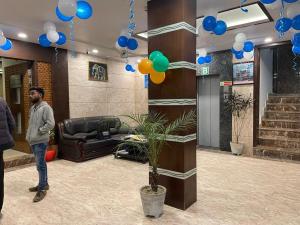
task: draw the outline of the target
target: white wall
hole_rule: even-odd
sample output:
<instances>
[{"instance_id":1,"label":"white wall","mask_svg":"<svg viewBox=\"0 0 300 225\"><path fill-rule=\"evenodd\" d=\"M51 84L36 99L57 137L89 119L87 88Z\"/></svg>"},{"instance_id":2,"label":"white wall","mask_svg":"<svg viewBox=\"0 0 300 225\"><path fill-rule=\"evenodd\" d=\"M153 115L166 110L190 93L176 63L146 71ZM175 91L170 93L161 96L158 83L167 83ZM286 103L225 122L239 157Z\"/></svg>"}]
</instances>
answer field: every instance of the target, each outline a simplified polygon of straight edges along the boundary
<instances>
[{"instance_id":1,"label":"white wall","mask_svg":"<svg viewBox=\"0 0 300 225\"><path fill-rule=\"evenodd\" d=\"M69 53L68 56L69 82L70 118L94 116L109 115L119 116L120 115L127 115L133 113L147 113L148 109L148 89L144 88L143 76L126 72L124 68L124 63L113 61L92 56L85 54L79 54L75 57ZM104 63L108 65L108 82L92 81L88 81L88 67L89 61Z\"/></svg>"},{"instance_id":2,"label":"white wall","mask_svg":"<svg viewBox=\"0 0 300 225\"><path fill-rule=\"evenodd\" d=\"M261 49L260 54L260 98L259 107L260 115L259 113L260 118L260 122L263 115L269 93L272 93L273 87L273 50L271 49Z\"/></svg>"}]
</instances>

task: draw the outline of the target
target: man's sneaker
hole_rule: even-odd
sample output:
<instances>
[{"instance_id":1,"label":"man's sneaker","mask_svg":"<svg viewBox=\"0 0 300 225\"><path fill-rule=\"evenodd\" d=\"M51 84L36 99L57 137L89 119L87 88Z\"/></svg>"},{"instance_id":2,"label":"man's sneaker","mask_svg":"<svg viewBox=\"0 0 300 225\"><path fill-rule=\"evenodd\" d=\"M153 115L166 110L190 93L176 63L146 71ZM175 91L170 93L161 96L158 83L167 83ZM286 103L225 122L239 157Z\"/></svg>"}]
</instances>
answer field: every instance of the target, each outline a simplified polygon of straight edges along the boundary
<instances>
[{"instance_id":1,"label":"man's sneaker","mask_svg":"<svg viewBox=\"0 0 300 225\"><path fill-rule=\"evenodd\" d=\"M39 202L45 198L43 197L45 197L47 192L45 191L38 191L35 196L33 200L33 202Z\"/></svg>"},{"instance_id":2,"label":"man's sneaker","mask_svg":"<svg viewBox=\"0 0 300 225\"><path fill-rule=\"evenodd\" d=\"M34 187L29 188L29 192L38 192L38 186ZM49 185L46 185L44 188L44 190L49 190L50 186L49 188Z\"/></svg>"}]
</instances>

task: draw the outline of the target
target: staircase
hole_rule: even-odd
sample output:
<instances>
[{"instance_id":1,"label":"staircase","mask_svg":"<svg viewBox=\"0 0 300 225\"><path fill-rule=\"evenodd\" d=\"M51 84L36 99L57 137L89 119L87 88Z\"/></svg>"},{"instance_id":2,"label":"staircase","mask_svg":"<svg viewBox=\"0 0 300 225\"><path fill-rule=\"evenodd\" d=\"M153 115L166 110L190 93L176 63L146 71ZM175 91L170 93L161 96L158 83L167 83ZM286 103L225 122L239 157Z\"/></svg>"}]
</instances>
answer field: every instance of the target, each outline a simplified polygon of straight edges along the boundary
<instances>
[{"instance_id":1,"label":"staircase","mask_svg":"<svg viewBox=\"0 0 300 225\"><path fill-rule=\"evenodd\" d=\"M270 94L268 98L266 107L264 115L262 119L261 125L259 129L259 143L260 145L254 148L254 155L256 156L276 158L286 160L295 160L300 161L300 95L292 94L279 95L275 94Z\"/></svg>"}]
</instances>

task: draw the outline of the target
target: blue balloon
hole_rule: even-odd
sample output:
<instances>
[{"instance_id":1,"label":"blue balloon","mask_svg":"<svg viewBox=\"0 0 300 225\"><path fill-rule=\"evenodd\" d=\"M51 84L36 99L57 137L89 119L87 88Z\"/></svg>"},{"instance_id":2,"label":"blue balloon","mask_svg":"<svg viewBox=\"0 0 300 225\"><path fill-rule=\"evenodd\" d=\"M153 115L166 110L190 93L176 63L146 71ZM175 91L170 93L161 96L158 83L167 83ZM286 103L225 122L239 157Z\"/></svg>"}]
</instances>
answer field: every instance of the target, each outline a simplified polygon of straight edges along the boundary
<instances>
[{"instance_id":1,"label":"blue balloon","mask_svg":"<svg viewBox=\"0 0 300 225\"><path fill-rule=\"evenodd\" d=\"M123 47L127 47L128 39L126 36L120 36L118 39L118 44L119 46L125 48Z\"/></svg>"},{"instance_id":2,"label":"blue balloon","mask_svg":"<svg viewBox=\"0 0 300 225\"><path fill-rule=\"evenodd\" d=\"M224 21L220 20L221 21L217 21L217 24L213 31L216 35L223 35L227 30L227 25Z\"/></svg>"},{"instance_id":3,"label":"blue balloon","mask_svg":"<svg viewBox=\"0 0 300 225\"><path fill-rule=\"evenodd\" d=\"M71 21L74 17L75 16L66 16L61 13L58 7L56 7L56 14L59 20L60 19L62 21L67 22Z\"/></svg>"},{"instance_id":4,"label":"blue balloon","mask_svg":"<svg viewBox=\"0 0 300 225\"><path fill-rule=\"evenodd\" d=\"M242 49L246 52L250 52L253 51L254 47L254 46L253 42L249 41L246 41L244 44L244 48Z\"/></svg>"},{"instance_id":5,"label":"blue balloon","mask_svg":"<svg viewBox=\"0 0 300 225\"><path fill-rule=\"evenodd\" d=\"M214 58L210 55L207 55L205 58L205 63L211 63L213 59Z\"/></svg>"},{"instance_id":6,"label":"blue balloon","mask_svg":"<svg viewBox=\"0 0 300 225\"><path fill-rule=\"evenodd\" d=\"M296 55L300 55L300 46L293 46L292 49L293 53Z\"/></svg>"},{"instance_id":7,"label":"blue balloon","mask_svg":"<svg viewBox=\"0 0 300 225\"><path fill-rule=\"evenodd\" d=\"M292 42L292 44L296 46L300 46L300 33L296 33L293 37Z\"/></svg>"},{"instance_id":8,"label":"blue balloon","mask_svg":"<svg viewBox=\"0 0 300 225\"><path fill-rule=\"evenodd\" d=\"M292 21L292 28L296 30L300 30L300 15L299 15L295 17L294 17Z\"/></svg>"},{"instance_id":9,"label":"blue balloon","mask_svg":"<svg viewBox=\"0 0 300 225\"><path fill-rule=\"evenodd\" d=\"M47 35L46 34L42 34L41 36L40 34L38 41L41 46L46 47L50 47L51 46L51 42L47 39Z\"/></svg>"},{"instance_id":10,"label":"blue balloon","mask_svg":"<svg viewBox=\"0 0 300 225\"><path fill-rule=\"evenodd\" d=\"M242 59L244 56L244 52L242 51L239 52L235 54L236 59Z\"/></svg>"},{"instance_id":11,"label":"blue balloon","mask_svg":"<svg viewBox=\"0 0 300 225\"><path fill-rule=\"evenodd\" d=\"M277 0L260 0L260 2L262 2L264 4L271 4L275 2Z\"/></svg>"},{"instance_id":12,"label":"blue balloon","mask_svg":"<svg viewBox=\"0 0 300 225\"><path fill-rule=\"evenodd\" d=\"M204 29L204 30L209 31L213 31L217 25L217 22L215 17L211 16L206 16L208 17L205 17L202 24Z\"/></svg>"},{"instance_id":13,"label":"blue balloon","mask_svg":"<svg viewBox=\"0 0 300 225\"><path fill-rule=\"evenodd\" d=\"M234 54L236 54L242 51L238 51L233 48L231 48L231 52Z\"/></svg>"},{"instance_id":14,"label":"blue balloon","mask_svg":"<svg viewBox=\"0 0 300 225\"><path fill-rule=\"evenodd\" d=\"M58 32L59 36L59 40L55 43L58 45L64 45L66 43L67 39L65 34L61 32Z\"/></svg>"},{"instance_id":15,"label":"blue balloon","mask_svg":"<svg viewBox=\"0 0 300 225\"><path fill-rule=\"evenodd\" d=\"M282 0L288 3L293 3L299 1L297 0Z\"/></svg>"},{"instance_id":16,"label":"blue balloon","mask_svg":"<svg viewBox=\"0 0 300 225\"><path fill-rule=\"evenodd\" d=\"M77 9L76 16L81 19L89 19L93 14L93 9L92 7L88 2L84 1L78 1L77 4Z\"/></svg>"},{"instance_id":17,"label":"blue balloon","mask_svg":"<svg viewBox=\"0 0 300 225\"><path fill-rule=\"evenodd\" d=\"M288 18L280 18L282 19L278 19L276 22L275 28L278 32L282 32L283 33L288 31L292 26L292 20Z\"/></svg>"},{"instance_id":18,"label":"blue balloon","mask_svg":"<svg viewBox=\"0 0 300 225\"><path fill-rule=\"evenodd\" d=\"M13 46L11 40L7 39L6 40L5 44L1 46L1 48L2 50L6 51L10 50Z\"/></svg>"},{"instance_id":19,"label":"blue balloon","mask_svg":"<svg viewBox=\"0 0 300 225\"><path fill-rule=\"evenodd\" d=\"M136 50L138 47L138 43L136 39L132 38L130 38L129 40L128 38L127 45L128 49L132 50Z\"/></svg>"},{"instance_id":20,"label":"blue balloon","mask_svg":"<svg viewBox=\"0 0 300 225\"><path fill-rule=\"evenodd\" d=\"M131 66L133 65L127 64L125 67L126 71L131 72L135 72L136 70Z\"/></svg>"},{"instance_id":21,"label":"blue balloon","mask_svg":"<svg viewBox=\"0 0 300 225\"><path fill-rule=\"evenodd\" d=\"M200 65L205 63L205 57L199 57L198 60L198 62Z\"/></svg>"}]
</instances>

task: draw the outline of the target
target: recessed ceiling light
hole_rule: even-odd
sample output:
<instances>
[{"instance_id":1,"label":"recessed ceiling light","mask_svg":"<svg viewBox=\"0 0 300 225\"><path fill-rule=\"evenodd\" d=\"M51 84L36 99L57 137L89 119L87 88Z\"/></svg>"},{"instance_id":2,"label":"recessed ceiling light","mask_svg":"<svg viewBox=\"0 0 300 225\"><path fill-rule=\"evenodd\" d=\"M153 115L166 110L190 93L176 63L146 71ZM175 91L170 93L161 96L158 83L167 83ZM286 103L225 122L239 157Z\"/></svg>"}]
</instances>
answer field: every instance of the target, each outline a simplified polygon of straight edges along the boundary
<instances>
[{"instance_id":1,"label":"recessed ceiling light","mask_svg":"<svg viewBox=\"0 0 300 225\"><path fill-rule=\"evenodd\" d=\"M265 43L269 43L273 41L273 39L269 37L270 38L266 38L264 41Z\"/></svg>"},{"instance_id":2,"label":"recessed ceiling light","mask_svg":"<svg viewBox=\"0 0 300 225\"><path fill-rule=\"evenodd\" d=\"M24 39L26 39L28 37L27 34L23 33L18 33L18 37Z\"/></svg>"},{"instance_id":3,"label":"recessed ceiling light","mask_svg":"<svg viewBox=\"0 0 300 225\"><path fill-rule=\"evenodd\" d=\"M92 53L97 54L99 51L97 49L93 49L92 52Z\"/></svg>"},{"instance_id":4,"label":"recessed ceiling light","mask_svg":"<svg viewBox=\"0 0 300 225\"><path fill-rule=\"evenodd\" d=\"M139 59L138 58L137 63L140 63L141 61L141 59Z\"/></svg>"}]
</instances>

